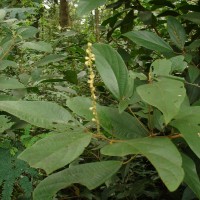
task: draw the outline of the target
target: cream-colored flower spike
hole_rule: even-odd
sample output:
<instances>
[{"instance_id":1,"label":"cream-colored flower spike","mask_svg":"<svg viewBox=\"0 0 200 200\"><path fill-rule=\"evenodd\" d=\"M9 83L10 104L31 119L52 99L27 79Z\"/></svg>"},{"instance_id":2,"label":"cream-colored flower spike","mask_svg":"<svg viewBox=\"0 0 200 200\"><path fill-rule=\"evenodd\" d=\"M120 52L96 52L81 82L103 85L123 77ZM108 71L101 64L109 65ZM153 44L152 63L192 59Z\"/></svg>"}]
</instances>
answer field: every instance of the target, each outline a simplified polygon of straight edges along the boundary
<instances>
[{"instance_id":1,"label":"cream-colored flower spike","mask_svg":"<svg viewBox=\"0 0 200 200\"><path fill-rule=\"evenodd\" d=\"M92 44L90 43L89 42L86 50L87 56L85 58L85 64L88 68L89 72L89 78L87 82L89 83L90 91L91 92L92 106L88 109L92 111L93 115L92 121L96 123L97 129L97 133L100 134L100 125L97 112L97 105L96 101L97 97L96 98L95 91L96 91L94 86L95 74L93 70L93 61L95 61L95 56L92 52Z\"/></svg>"}]
</instances>

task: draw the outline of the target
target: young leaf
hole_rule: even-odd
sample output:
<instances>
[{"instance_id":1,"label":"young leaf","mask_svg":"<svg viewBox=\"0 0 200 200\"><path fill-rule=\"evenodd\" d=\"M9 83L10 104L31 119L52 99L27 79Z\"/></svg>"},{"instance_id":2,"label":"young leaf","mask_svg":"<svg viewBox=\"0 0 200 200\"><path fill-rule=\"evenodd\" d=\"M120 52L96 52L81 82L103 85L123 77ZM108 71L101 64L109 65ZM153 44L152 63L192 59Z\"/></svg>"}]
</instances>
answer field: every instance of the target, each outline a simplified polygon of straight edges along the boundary
<instances>
[{"instance_id":1,"label":"young leaf","mask_svg":"<svg viewBox=\"0 0 200 200\"><path fill-rule=\"evenodd\" d=\"M160 177L170 191L175 191L181 183L184 177L184 173L182 167L182 159L180 154L174 144L167 138L140 138L142 139L137 139L129 140L114 144L108 145L101 149L101 153L105 155L114 156L125 156L131 154L141 154L148 158L148 159L156 169Z\"/></svg>"},{"instance_id":2,"label":"young leaf","mask_svg":"<svg viewBox=\"0 0 200 200\"><path fill-rule=\"evenodd\" d=\"M177 128L183 136L186 141L190 147L199 158L200 158L200 116L200 106L194 106L192 107L181 107L181 109L177 116L174 118L176 119L169 124L173 126L173 127Z\"/></svg>"},{"instance_id":3,"label":"young leaf","mask_svg":"<svg viewBox=\"0 0 200 200\"><path fill-rule=\"evenodd\" d=\"M168 32L169 34L171 39L174 43L179 49L183 50L186 39L186 34L184 29L180 22L173 17L168 17L167 24Z\"/></svg>"},{"instance_id":4,"label":"young leaf","mask_svg":"<svg viewBox=\"0 0 200 200\"><path fill-rule=\"evenodd\" d=\"M164 116L165 122L167 125L173 118L173 117L177 115L179 111L181 105L184 100L186 93L183 83L179 81L171 79L161 79L160 81L152 83L152 84L143 85L138 87L137 90L138 93L142 99L142 100L151 105L156 107L157 108L162 112Z\"/></svg>"},{"instance_id":5,"label":"young leaf","mask_svg":"<svg viewBox=\"0 0 200 200\"><path fill-rule=\"evenodd\" d=\"M185 172L184 182L186 183L197 196L200 200L200 181L199 177L197 173L195 164L192 159L187 156L184 154L182 154L183 166L183 168Z\"/></svg>"},{"instance_id":6,"label":"young leaf","mask_svg":"<svg viewBox=\"0 0 200 200\"><path fill-rule=\"evenodd\" d=\"M131 40L137 44L144 47L148 49L154 50L163 53L169 52L173 52L173 51L169 44L167 43L162 39L158 36L152 32L146 31L132 31L127 33L123 34Z\"/></svg>"},{"instance_id":7,"label":"young leaf","mask_svg":"<svg viewBox=\"0 0 200 200\"><path fill-rule=\"evenodd\" d=\"M70 113L66 110L60 106L54 103L49 102L37 101L0 101L0 110L7 112L27 122L36 126L45 128L50 129L61 128L61 126L65 126L69 120L73 121L74 120Z\"/></svg>"},{"instance_id":8,"label":"young leaf","mask_svg":"<svg viewBox=\"0 0 200 200\"><path fill-rule=\"evenodd\" d=\"M117 161L101 161L103 162L90 163L73 166L60 172L51 175L39 183L39 184L36 188L33 194L33 200L52 200L55 196L58 191L67 187L73 184L73 183L77 183L81 184L85 186L89 189L91 190L99 186L107 180L114 174L118 171L121 166L121 162Z\"/></svg>"},{"instance_id":9,"label":"young leaf","mask_svg":"<svg viewBox=\"0 0 200 200\"><path fill-rule=\"evenodd\" d=\"M104 44L97 44L93 45L93 51L95 55L95 61L97 69L103 80L105 84L115 97L119 100L125 97L127 91L128 79L128 71L124 62L118 52L108 45Z\"/></svg>"},{"instance_id":10,"label":"young leaf","mask_svg":"<svg viewBox=\"0 0 200 200\"><path fill-rule=\"evenodd\" d=\"M91 135L80 132L72 132L68 133L61 133L53 134L45 138L40 140L32 146L26 149L20 154L18 158L23 160L29 163L30 166L36 168L41 168L43 169L49 174L58 169L68 164L78 157L80 155L81 155L85 148L90 142L91 138Z\"/></svg>"},{"instance_id":11,"label":"young leaf","mask_svg":"<svg viewBox=\"0 0 200 200\"><path fill-rule=\"evenodd\" d=\"M107 0L100 0L96 1L92 0L79 0L79 2L77 12L79 16L85 15L89 13L91 11L105 4Z\"/></svg>"}]
</instances>

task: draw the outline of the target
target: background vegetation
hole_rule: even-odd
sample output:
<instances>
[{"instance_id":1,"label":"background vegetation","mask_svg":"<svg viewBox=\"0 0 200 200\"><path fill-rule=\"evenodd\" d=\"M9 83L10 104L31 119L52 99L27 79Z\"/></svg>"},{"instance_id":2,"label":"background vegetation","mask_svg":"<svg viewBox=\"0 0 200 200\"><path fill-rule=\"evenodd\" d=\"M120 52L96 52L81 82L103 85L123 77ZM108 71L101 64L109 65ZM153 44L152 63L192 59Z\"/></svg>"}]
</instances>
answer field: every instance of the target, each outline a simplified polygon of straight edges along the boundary
<instances>
[{"instance_id":1,"label":"background vegetation","mask_svg":"<svg viewBox=\"0 0 200 200\"><path fill-rule=\"evenodd\" d=\"M48 200L57 199L61 200L68 199L133 199L137 200L152 199L189 200L200 199L200 160L200 37L200 1L172 0L163 1L159 0L74 0L70 1L62 0L1 0L0 5L0 192L2 200L19 199Z\"/></svg>"}]
</instances>

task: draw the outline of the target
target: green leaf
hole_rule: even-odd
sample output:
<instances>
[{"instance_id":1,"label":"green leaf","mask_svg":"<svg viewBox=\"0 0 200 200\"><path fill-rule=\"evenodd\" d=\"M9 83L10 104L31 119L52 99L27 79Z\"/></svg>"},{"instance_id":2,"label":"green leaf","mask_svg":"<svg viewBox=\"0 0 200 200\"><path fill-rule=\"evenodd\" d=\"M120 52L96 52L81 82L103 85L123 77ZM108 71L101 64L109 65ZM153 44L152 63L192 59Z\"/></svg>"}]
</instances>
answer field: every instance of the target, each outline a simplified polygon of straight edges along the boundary
<instances>
[{"instance_id":1,"label":"green leaf","mask_svg":"<svg viewBox=\"0 0 200 200\"><path fill-rule=\"evenodd\" d=\"M42 41L38 41L40 42L25 42L22 46L22 48L26 49L30 49L44 52L51 53L52 53L53 50L50 44Z\"/></svg>"},{"instance_id":2,"label":"green leaf","mask_svg":"<svg viewBox=\"0 0 200 200\"><path fill-rule=\"evenodd\" d=\"M172 73L173 71L178 72L182 72L187 68L187 64L184 60L184 56L180 55L181 56L177 56L170 58L170 60L172 63Z\"/></svg>"},{"instance_id":3,"label":"green leaf","mask_svg":"<svg viewBox=\"0 0 200 200\"><path fill-rule=\"evenodd\" d=\"M156 60L152 63L150 73L152 78L162 76L167 76L169 75L171 71L171 67L172 63L171 64L170 60L164 59L158 59Z\"/></svg>"},{"instance_id":4,"label":"green leaf","mask_svg":"<svg viewBox=\"0 0 200 200\"><path fill-rule=\"evenodd\" d=\"M0 9L0 21L4 19L6 15L6 11L4 9Z\"/></svg>"},{"instance_id":5,"label":"green leaf","mask_svg":"<svg viewBox=\"0 0 200 200\"><path fill-rule=\"evenodd\" d=\"M22 89L26 87L16 79L15 78L11 78L9 79L5 77L0 77L0 90L9 89Z\"/></svg>"},{"instance_id":6,"label":"green leaf","mask_svg":"<svg viewBox=\"0 0 200 200\"><path fill-rule=\"evenodd\" d=\"M51 175L39 183L39 184L36 188L33 194L33 200L52 200L53 198L59 190L63 189L73 184L73 183L77 183L81 184L85 186L89 189L91 190L99 186L107 180L118 171L121 166L121 162L117 161L101 161L103 162L90 163L73 166L60 172Z\"/></svg>"},{"instance_id":7,"label":"green leaf","mask_svg":"<svg viewBox=\"0 0 200 200\"><path fill-rule=\"evenodd\" d=\"M148 49L154 50L163 53L169 52L173 52L173 51L169 44L167 43L162 39L158 36L152 32L146 31L130 31L132 32L125 33L124 36L128 37L131 41L135 42L135 43Z\"/></svg>"},{"instance_id":8,"label":"green leaf","mask_svg":"<svg viewBox=\"0 0 200 200\"><path fill-rule=\"evenodd\" d=\"M92 0L79 0L79 2L77 10L78 15L80 16L88 14L89 12L105 4L107 0L100 0L96 1Z\"/></svg>"},{"instance_id":9,"label":"green leaf","mask_svg":"<svg viewBox=\"0 0 200 200\"><path fill-rule=\"evenodd\" d=\"M3 70L7 68L8 67L15 67L13 68L17 67L17 63L13 61L7 60L4 60L0 61L0 70Z\"/></svg>"},{"instance_id":10,"label":"green leaf","mask_svg":"<svg viewBox=\"0 0 200 200\"><path fill-rule=\"evenodd\" d=\"M57 62L65 59L66 57L62 55L57 55L51 54L53 55L48 55L43 58L39 61L35 63L35 67L36 65L37 67L46 65L50 63Z\"/></svg>"},{"instance_id":11,"label":"green leaf","mask_svg":"<svg viewBox=\"0 0 200 200\"><path fill-rule=\"evenodd\" d=\"M22 27L18 29L17 34L18 36L19 34L19 37L23 39L27 39L35 37L35 36L38 31L38 29L34 27L30 26L29 27L25 26L27 27Z\"/></svg>"},{"instance_id":12,"label":"green leaf","mask_svg":"<svg viewBox=\"0 0 200 200\"><path fill-rule=\"evenodd\" d=\"M184 182L186 183L197 196L200 200L200 182L197 171L196 172L196 168L195 164L192 159L187 156L184 154L182 154L183 166L183 168L185 172Z\"/></svg>"},{"instance_id":13,"label":"green leaf","mask_svg":"<svg viewBox=\"0 0 200 200\"><path fill-rule=\"evenodd\" d=\"M184 177L184 173L182 167L182 161L181 156L174 144L167 138L140 138L142 139L138 139L123 141L122 142L108 145L101 149L101 153L105 155L114 156L125 156L131 154L141 154L148 158L148 159L156 169L160 177L164 183L170 191L175 191L181 183Z\"/></svg>"},{"instance_id":14,"label":"green leaf","mask_svg":"<svg viewBox=\"0 0 200 200\"><path fill-rule=\"evenodd\" d=\"M71 83L76 84L78 84L78 81L77 72L73 70L67 70L63 72L64 74L64 79Z\"/></svg>"},{"instance_id":15,"label":"green leaf","mask_svg":"<svg viewBox=\"0 0 200 200\"><path fill-rule=\"evenodd\" d=\"M176 119L169 124L176 128L177 128L183 136L183 137L186 141L190 147L199 158L200 158L200 116L200 106L195 106L191 107L187 106L189 107L181 107L181 109L177 116L174 118Z\"/></svg>"},{"instance_id":16,"label":"green leaf","mask_svg":"<svg viewBox=\"0 0 200 200\"><path fill-rule=\"evenodd\" d=\"M9 120L8 116L4 115L0 115L0 133L2 133L6 130L10 128L11 128L11 127L14 123L15 122L10 122L10 118Z\"/></svg>"},{"instance_id":17,"label":"green leaf","mask_svg":"<svg viewBox=\"0 0 200 200\"><path fill-rule=\"evenodd\" d=\"M37 101L0 101L0 110L7 112L27 122L36 126L45 128L49 129L53 129L60 128L60 126L66 126L67 123L74 120L69 112L60 106L54 103L49 102Z\"/></svg>"},{"instance_id":18,"label":"green leaf","mask_svg":"<svg viewBox=\"0 0 200 200\"><path fill-rule=\"evenodd\" d=\"M164 116L165 122L167 125L173 118L173 117L177 115L179 111L181 105L184 100L186 93L183 83L179 81L171 79L161 79L160 81L150 84L144 85L137 87L137 91L140 96L142 100L151 105L156 107L157 108L162 112Z\"/></svg>"},{"instance_id":19,"label":"green leaf","mask_svg":"<svg viewBox=\"0 0 200 200\"><path fill-rule=\"evenodd\" d=\"M118 108L114 108L103 106L101 106L97 105L97 111L100 122L100 124L108 133L117 138L121 139L138 138L147 136L148 133L146 129L141 124L138 119L125 112L119 113ZM92 106L92 102L89 98L79 97L74 97L76 98L72 98L67 101L67 106L74 112L78 115L85 118L90 121L91 121L93 117L92 112L88 109Z\"/></svg>"},{"instance_id":20,"label":"green leaf","mask_svg":"<svg viewBox=\"0 0 200 200\"><path fill-rule=\"evenodd\" d=\"M82 154L85 148L90 142L91 138L91 134L88 134L80 132L72 132L68 133L61 133L53 134L45 138L40 140L32 146L28 148L20 154L18 158L28 162L31 167L44 169L47 173L48 174L68 164Z\"/></svg>"},{"instance_id":21,"label":"green leaf","mask_svg":"<svg viewBox=\"0 0 200 200\"><path fill-rule=\"evenodd\" d=\"M200 25L200 12L190 12L186 14L181 16L181 17L185 19L193 22Z\"/></svg>"},{"instance_id":22,"label":"green leaf","mask_svg":"<svg viewBox=\"0 0 200 200\"><path fill-rule=\"evenodd\" d=\"M168 33L169 33L171 39L178 48L182 50L184 49L184 47L186 39L186 34L184 29L180 22L173 17L168 17L167 24Z\"/></svg>"},{"instance_id":23,"label":"green leaf","mask_svg":"<svg viewBox=\"0 0 200 200\"><path fill-rule=\"evenodd\" d=\"M93 51L95 55L95 61L97 69L107 87L111 92L117 99L121 99L126 96L128 81L128 71L124 62L118 52L108 45L104 44L96 44L94 45L93 46Z\"/></svg>"}]
</instances>

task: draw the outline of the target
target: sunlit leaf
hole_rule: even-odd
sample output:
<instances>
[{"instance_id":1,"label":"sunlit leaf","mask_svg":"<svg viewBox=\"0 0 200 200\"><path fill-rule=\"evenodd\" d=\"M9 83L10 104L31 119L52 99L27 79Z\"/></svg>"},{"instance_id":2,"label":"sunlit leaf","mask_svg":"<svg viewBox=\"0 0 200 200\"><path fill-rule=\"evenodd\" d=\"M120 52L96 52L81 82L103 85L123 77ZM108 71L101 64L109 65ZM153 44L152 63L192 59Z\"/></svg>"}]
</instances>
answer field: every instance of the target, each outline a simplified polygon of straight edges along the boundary
<instances>
[{"instance_id":1,"label":"sunlit leaf","mask_svg":"<svg viewBox=\"0 0 200 200\"><path fill-rule=\"evenodd\" d=\"M88 14L88 13L96 8L105 4L107 0L100 0L96 1L92 0L79 0L79 2L77 12L79 16L85 15Z\"/></svg>"}]
</instances>

